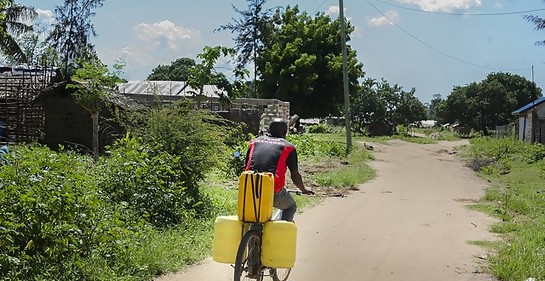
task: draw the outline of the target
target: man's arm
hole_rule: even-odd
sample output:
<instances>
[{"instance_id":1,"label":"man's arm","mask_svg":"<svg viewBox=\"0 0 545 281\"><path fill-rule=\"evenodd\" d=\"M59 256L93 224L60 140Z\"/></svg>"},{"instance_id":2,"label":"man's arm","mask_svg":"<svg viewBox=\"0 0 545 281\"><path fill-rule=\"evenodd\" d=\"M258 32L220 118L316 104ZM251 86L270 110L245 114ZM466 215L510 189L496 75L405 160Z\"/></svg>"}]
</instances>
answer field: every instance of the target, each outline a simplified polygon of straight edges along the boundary
<instances>
[{"instance_id":1,"label":"man's arm","mask_svg":"<svg viewBox=\"0 0 545 281\"><path fill-rule=\"evenodd\" d=\"M292 181L297 188L300 189L303 194L315 194L311 191L306 189L303 182L302 177L298 170L298 162L297 153L295 149L290 153L290 154L287 159L287 165L290 170L291 177Z\"/></svg>"},{"instance_id":2,"label":"man's arm","mask_svg":"<svg viewBox=\"0 0 545 281\"><path fill-rule=\"evenodd\" d=\"M290 171L291 175L291 178L295 186L301 190L303 194L313 194L313 192L306 189L303 182L301 174L300 175L299 171Z\"/></svg>"}]
</instances>

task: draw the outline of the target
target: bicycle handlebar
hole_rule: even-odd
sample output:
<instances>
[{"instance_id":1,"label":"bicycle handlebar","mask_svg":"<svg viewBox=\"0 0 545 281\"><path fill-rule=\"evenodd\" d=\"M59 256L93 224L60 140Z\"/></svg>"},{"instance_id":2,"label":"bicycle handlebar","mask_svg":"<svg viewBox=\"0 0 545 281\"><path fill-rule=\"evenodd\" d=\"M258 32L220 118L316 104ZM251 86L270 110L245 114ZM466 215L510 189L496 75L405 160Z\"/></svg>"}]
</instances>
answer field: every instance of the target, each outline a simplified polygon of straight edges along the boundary
<instances>
[{"instance_id":1,"label":"bicycle handlebar","mask_svg":"<svg viewBox=\"0 0 545 281\"><path fill-rule=\"evenodd\" d=\"M295 193L295 194L300 196L306 194L302 192L303 191L295 190L286 190L290 193ZM309 190L307 194L308 195L315 195L315 192Z\"/></svg>"}]
</instances>

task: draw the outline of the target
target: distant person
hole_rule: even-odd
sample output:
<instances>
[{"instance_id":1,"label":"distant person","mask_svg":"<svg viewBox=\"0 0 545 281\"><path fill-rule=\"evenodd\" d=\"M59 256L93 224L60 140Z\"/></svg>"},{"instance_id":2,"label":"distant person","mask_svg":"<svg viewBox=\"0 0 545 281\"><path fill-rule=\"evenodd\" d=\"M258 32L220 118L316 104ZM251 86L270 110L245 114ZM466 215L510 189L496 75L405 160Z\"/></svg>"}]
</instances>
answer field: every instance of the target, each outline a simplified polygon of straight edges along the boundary
<instances>
[{"instance_id":1,"label":"distant person","mask_svg":"<svg viewBox=\"0 0 545 281\"><path fill-rule=\"evenodd\" d=\"M302 177L298 170L298 161L296 147L285 139L288 131L288 124L282 119L276 118L269 124L268 135L261 136L252 140L249 145L245 160L246 166L245 170L250 170L260 172L269 172L274 174L274 200L273 207L283 210L281 220L293 221L297 208L296 203L291 195L285 188L285 175L288 167L290 171L292 181L296 187L300 189L303 194L315 194L311 190L307 190L303 183Z\"/></svg>"}]
</instances>

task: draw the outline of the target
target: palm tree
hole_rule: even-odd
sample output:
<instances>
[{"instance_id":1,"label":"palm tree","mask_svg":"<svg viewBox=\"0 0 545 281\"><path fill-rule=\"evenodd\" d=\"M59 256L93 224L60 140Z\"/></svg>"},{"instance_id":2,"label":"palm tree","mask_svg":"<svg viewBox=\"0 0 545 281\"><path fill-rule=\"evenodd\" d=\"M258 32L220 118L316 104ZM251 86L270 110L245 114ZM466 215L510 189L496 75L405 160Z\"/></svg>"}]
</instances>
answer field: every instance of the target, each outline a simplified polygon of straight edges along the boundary
<instances>
[{"instance_id":1,"label":"palm tree","mask_svg":"<svg viewBox=\"0 0 545 281\"><path fill-rule=\"evenodd\" d=\"M542 18L537 16L531 15L525 15L522 17L528 21L534 24L535 26L534 30L540 30L545 29L545 19ZM537 45L545 45L545 40L541 41L537 41L536 44Z\"/></svg>"},{"instance_id":2,"label":"palm tree","mask_svg":"<svg viewBox=\"0 0 545 281\"><path fill-rule=\"evenodd\" d=\"M33 30L32 25L24 22L25 21L29 22L36 18L37 14L34 8L20 5L14 2L14 0L6 0L4 5L0 7L0 15L3 19L0 23L0 28L3 32L0 32L0 51L11 60L21 63L28 63L28 58L15 38L20 35Z\"/></svg>"}]
</instances>

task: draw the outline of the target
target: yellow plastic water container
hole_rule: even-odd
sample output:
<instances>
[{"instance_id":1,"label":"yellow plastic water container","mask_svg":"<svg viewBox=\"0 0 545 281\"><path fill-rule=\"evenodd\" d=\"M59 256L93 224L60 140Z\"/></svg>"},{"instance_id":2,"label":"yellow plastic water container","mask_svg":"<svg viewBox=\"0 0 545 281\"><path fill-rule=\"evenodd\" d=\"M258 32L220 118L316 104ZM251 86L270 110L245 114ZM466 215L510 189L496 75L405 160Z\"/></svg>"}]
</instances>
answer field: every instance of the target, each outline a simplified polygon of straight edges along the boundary
<instances>
[{"instance_id":1,"label":"yellow plastic water container","mask_svg":"<svg viewBox=\"0 0 545 281\"><path fill-rule=\"evenodd\" d=\"M274 177L272 173L258 173L251 171L244 171L239 178L238 207L238 220L246 222L259 222L264 223L271 219L273 210L274 190Z\"/></svg>"},{"instance_id":2,"label":"yellow plastic water container","mask_svg":"<svg viewBox=\"0 0 545 281\"><path fill-rule=\"evenodd\" d=\"M238 220L237 216L221 216L216 218L214 228L214 235L212 256L214 261L224 263L234 264L236 257L240 241L242 240L244 223Z\"/></svg>"},{"instance_id":3,"label":"yellow plastic water container","mask_svg":"<svg viewBox=\"0 0 545 281\"><path fill-rule=\"evenodd\" d=\"M296 256L296 251L297 229L295 223L286 221L270 221L264 224L262 247L262 264L268 267L279 268L290 268L294 267Z\"/></svg>"}]
</instances>

